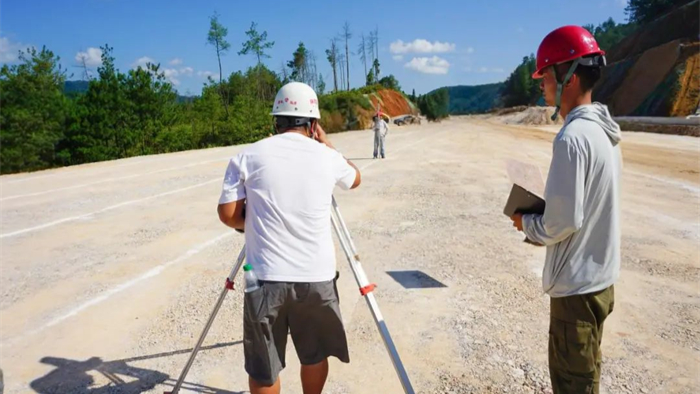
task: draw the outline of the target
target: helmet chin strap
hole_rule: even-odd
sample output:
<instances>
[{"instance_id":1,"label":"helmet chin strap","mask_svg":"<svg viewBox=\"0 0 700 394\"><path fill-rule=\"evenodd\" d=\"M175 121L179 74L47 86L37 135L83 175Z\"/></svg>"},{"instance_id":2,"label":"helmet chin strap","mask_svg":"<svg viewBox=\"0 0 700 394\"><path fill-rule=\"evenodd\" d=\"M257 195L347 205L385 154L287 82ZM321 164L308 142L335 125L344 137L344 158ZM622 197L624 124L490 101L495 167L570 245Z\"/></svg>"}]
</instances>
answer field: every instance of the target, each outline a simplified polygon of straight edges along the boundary
<instances>
[{"instance_id":1,"label":"helmet chin strap","mask_svg":"<svg viewBox=\"0 0 700 394\"><path fill-rule=\"evenodd\" d=\"M557 82L557 91L555 101L556 108L554 113L551 117L551 121L556 121L558 117L561 107L561 98L563 91L564 86L567 84L574 73L576 69L581 62L581 58L574 59L574 61L565 76L561 83L557 75L556 67L554 67L554 71Z\"/></svg>"}]
</instances>

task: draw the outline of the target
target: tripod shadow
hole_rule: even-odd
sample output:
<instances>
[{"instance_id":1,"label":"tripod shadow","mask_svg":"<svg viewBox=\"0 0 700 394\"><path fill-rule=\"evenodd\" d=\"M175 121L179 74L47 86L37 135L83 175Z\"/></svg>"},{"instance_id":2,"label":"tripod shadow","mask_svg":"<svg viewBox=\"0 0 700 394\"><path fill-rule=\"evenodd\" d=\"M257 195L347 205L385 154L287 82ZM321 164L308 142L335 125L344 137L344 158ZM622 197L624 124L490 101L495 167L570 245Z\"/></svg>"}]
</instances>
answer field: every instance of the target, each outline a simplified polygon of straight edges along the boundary
<instances>
[{"instance_id":1,"label":"tripod shadow","mask_svg":"<svg viewBox=\"0 0 700 394\"><path fill-rule=\"evenodd\" d=\"M153 389L159 384L171 387L175 386L176 380L168 375L159 371L135 367L126 363L130 362L190 353L192 348L175 351L111 361L104 361L98 357L92 357L84 361L74 360L56 357L45 357L41 359L42 363L52 365L56 368L44 376L31 382L30 386L37 394L62 394L66 393L77 394L139 394ZM243 391L231 391L185 382L181 389L204 394L243 394ZM202 347L201 351L240 344L242 340ZM97 383L95 376L103 376Z\"/></svg>"}]
</instances>

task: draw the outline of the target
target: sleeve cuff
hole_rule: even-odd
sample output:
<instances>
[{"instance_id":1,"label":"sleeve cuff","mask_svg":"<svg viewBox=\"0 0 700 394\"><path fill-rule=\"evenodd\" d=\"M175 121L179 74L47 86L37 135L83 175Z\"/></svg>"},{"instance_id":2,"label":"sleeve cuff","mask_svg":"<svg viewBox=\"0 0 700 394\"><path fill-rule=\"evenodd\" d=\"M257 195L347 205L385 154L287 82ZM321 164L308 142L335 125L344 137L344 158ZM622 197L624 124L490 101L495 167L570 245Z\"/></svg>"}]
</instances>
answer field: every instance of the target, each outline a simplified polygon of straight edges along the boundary
<instances>
[{"instance_id":1,"label":"sleeve cuff","mask_svg":"<svg viewBox=\"0 0 700 394\"><path fill-rule=\"evenodd\" d=\"M238 188L231 190L226 190L222 191L219 201L219 205L225 204L241 200L246 198L245 190L241 187L242 188Z\"/></svg>"},{"instance_id":2,"label":"sleeve cuff","mask_svg":"<svg viewBox=\"0 0 700 394\"><path fill-rule=\"evenodd\" d=\"M540 215L531 214L527 214L522 216L522 222L523 232L529 239L535 241L539 238L535 236L529 231L532 227L532 223L535 219L535 217Z\"/></svg>"},{"instance_id":3,"label":"sleeve cuff","mask_svg":"<svg viewBox=\"0 0 700 394\"><path fill-rule=\"evenodd\" d=\"M356 176L356 174L353 170L353 173L348 175L340 180L337 184L343 189L345 190L349 190L352 186L354 183Z\"/></svg>"}]
</instances>

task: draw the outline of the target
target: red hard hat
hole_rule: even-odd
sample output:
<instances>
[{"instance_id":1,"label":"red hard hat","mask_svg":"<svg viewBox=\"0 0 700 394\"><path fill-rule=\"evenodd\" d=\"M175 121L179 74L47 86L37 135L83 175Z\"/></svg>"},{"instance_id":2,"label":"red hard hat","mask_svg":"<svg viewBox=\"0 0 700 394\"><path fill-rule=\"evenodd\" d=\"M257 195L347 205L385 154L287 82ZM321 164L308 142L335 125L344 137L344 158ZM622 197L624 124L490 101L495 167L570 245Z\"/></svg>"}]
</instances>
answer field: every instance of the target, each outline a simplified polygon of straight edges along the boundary
<instances>
[{"instance_id":1,"label":"red hard hat","mask_svg":"<svg viewBox=\"0 0 700 394\"><path fill-rule=\"evenodd\" d=\"M605 55L604 51L600 49L595 39L589 31L582 27L578 26L564 26L553 31L546 36L541 43L538 49L536 62L537 70L533 73L532 77L538 79L543 77L543 70L549 66L574 60L574 59L591 55Z\"/></svg>"}]
</instances>

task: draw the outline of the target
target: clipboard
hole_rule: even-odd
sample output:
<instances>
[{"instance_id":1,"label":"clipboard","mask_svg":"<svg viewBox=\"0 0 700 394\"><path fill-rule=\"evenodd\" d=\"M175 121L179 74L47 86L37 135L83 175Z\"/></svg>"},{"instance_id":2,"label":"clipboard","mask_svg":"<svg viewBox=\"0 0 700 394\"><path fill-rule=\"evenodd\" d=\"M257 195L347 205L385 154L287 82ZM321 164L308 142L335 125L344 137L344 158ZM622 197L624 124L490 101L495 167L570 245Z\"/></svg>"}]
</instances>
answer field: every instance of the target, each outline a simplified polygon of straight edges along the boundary
<instances>
[{"instance_id":1,"label":"clipboard","mask_svg":"<svg viewBox=\"0 0 700 394\"><path fill-rule=\"evenodd\" d=\"M544 191L544 182L540 171L537 166L513 160L509 160L506 166L509 177L513 185L504 209L503 213L510 218L516 213L523 214L544 214L546 203L543 197ZM532 241L526 237L524 242L539 246L541 245Z\"/></svg>"}]
</instances>

